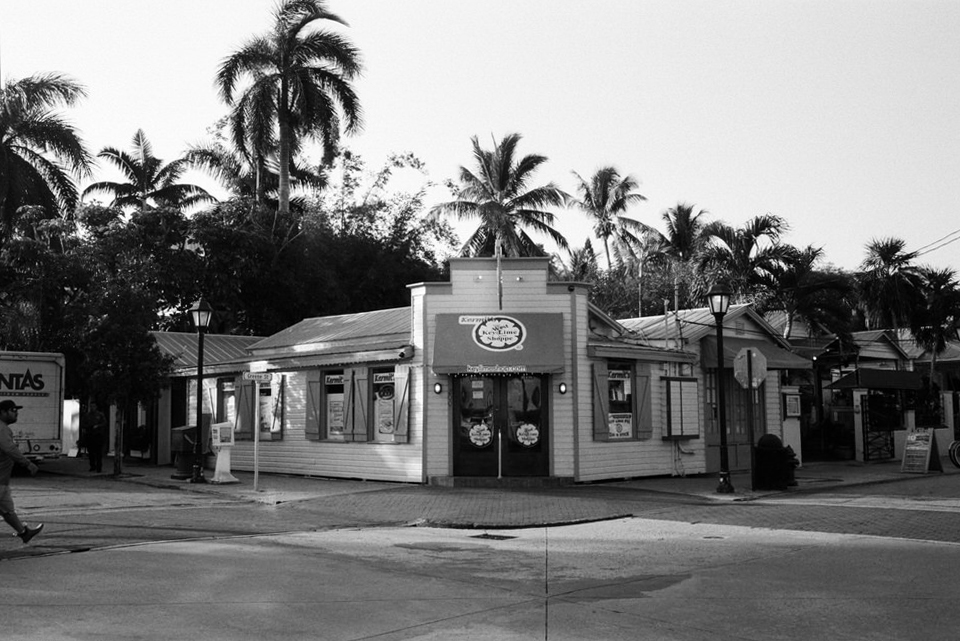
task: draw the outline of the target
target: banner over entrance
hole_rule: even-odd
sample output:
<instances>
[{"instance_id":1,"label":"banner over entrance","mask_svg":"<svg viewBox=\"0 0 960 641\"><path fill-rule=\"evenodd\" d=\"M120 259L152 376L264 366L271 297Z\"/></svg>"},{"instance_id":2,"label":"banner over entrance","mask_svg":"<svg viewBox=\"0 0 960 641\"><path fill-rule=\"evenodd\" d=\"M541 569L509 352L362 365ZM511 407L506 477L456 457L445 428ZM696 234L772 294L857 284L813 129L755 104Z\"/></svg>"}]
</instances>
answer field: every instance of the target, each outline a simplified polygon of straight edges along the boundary
<instances>
[{"instance_id":1,"label":"banner over entrance","mask_svg":"<svg viewBox=\"0 0 960 641\"><path fill-rule=\"evenodd\" d=\"M562 314L437 314L432 369L436 374L497 374L530 373L558 373L564 371L564 345L562 333Z\"/></svg>"}]
</instances>

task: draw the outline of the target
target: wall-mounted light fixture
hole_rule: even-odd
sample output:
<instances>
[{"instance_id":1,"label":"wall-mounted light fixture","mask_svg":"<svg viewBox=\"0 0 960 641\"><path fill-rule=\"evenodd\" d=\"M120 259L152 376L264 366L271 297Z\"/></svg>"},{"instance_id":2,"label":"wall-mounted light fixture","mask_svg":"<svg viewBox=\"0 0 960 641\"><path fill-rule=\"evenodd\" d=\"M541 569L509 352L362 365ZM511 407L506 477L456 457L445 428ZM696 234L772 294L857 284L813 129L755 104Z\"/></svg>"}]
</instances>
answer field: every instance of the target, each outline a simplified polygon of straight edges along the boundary
<instances>
[{"instance_id":1,"label":"wall-mounted light fixture","mask_svg":"<svg viewBox=\"0 0 960 641\"><path fill-rule=\"evenodd\" d=\"M443 390L443 385L439 382L435 382L433 388L435 394L441 394Z\"/></svg>"},{"instance_id":2,"label":"wall-mounted light fixture","mask_svg":"<svg viewBox=\"0 0 960 641\"><path fill-rule=\"evenodd\" d=\"M560 394L566 394L567 390L567 385L565 382L561 382L558 387L558 390Z\"/></svg>"}]
</instances>

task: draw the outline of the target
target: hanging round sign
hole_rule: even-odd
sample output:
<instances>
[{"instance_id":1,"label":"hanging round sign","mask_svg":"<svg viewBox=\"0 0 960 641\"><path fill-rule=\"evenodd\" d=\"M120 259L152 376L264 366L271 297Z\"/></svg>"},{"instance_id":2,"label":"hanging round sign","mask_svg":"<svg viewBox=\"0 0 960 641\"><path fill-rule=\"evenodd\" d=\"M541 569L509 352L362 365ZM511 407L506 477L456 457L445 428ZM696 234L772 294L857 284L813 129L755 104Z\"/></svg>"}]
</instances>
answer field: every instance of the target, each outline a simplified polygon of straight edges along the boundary
<instances>
[{"instance_id":1,"label":"hanging round sign","mask_svg":"<svg viewBox=\"0 0 960 641\"><path fill-rule=\"evenodd\" d=\"M540 435L539 430L534 424L524 423L517 428L517 440L523 445L527 447L532 447L538 443Z\"/></svg>"},{"instance_id":2,"label":"hanging round sign","mask_svg":"<svg viewBox=\"0 0 960 641\"><path fill-rule=\"evenodd\" d=\"M492 430L490 428L486 423L480 423L472 426L469 431L469 439L476 447L485 447L491 443L493 436Z\"/></svg>"}]
</instances>

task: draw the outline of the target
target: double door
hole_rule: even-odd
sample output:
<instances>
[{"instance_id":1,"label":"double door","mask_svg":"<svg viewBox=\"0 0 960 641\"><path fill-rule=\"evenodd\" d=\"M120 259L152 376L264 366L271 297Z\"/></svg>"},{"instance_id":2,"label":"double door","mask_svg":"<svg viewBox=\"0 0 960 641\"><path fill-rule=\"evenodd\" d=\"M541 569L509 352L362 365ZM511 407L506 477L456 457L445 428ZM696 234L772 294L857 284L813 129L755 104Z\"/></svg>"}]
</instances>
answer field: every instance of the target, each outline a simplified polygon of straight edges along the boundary
<instances>
[{"instance_id":1,"label":"double door","mask_svg":"<svg viewBox=\"0 0 960 641\"><path fill-rule=\"evenodd\" d=\"M454 476L502 477L549 476L549 467L547 393L547 377L539 375L517 375L513 376L462 376L454 379Z\"/></svg>"}]
</instances>

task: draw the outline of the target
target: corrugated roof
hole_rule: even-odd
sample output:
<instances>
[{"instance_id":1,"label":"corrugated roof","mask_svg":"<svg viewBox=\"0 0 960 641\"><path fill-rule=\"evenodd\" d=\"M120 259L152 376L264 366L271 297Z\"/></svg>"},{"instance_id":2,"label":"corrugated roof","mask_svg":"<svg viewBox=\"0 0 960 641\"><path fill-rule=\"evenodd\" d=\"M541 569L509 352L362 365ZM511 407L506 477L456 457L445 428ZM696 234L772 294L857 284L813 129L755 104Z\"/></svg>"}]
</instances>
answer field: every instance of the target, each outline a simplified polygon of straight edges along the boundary
<instances>
[{"instance_id":1,"label":"corrugated roof","mask_svg":"<svg viewBox=\"0 0 960 641\"><path fill-rule=\"evenodd\" d=\"M205 365L214 365L220 363L232 362L249 358L248 348L259 341L264 337L211 334L204 334L204 359ZM196 368L198 352L198 334L186 332L151 332L162 353L174 356L174 368Z\"/></svg>"},{"instance_id":2,"label":"corrugated roof","mask_svg":"<svg viewBox=\"0 0 960 641\"><path fill-rule=\"evenodd\" d=\"M411 336L411 307L404 307L351 314L311 318L302 321L254 344L251 349L257 351L269 350L308 345L314 346L318 349L340 349L353 346L361 347L409 341Z\"/></svg>"},{"instance_id":3,"label":"corrugated roof","mask_svg":"<svg viewBox=\"0 0 960 641\"><path fill-rule=\"evenodd\" d=\"M677 338L677 322L679 322L683 338L691 342L716 332L716 325L714 317L708 307L682 310L668 313L666 323L663 315L625 319L621 319L617 321L626 328L643 336L647 340L660 341ZM779 342L780 338L764 319L753 311L749 304L731 305L724 321L725 325L739 316L749 315L762 327L770 329L761 336L770 336Z\"/></svg>"}]
</instances>

